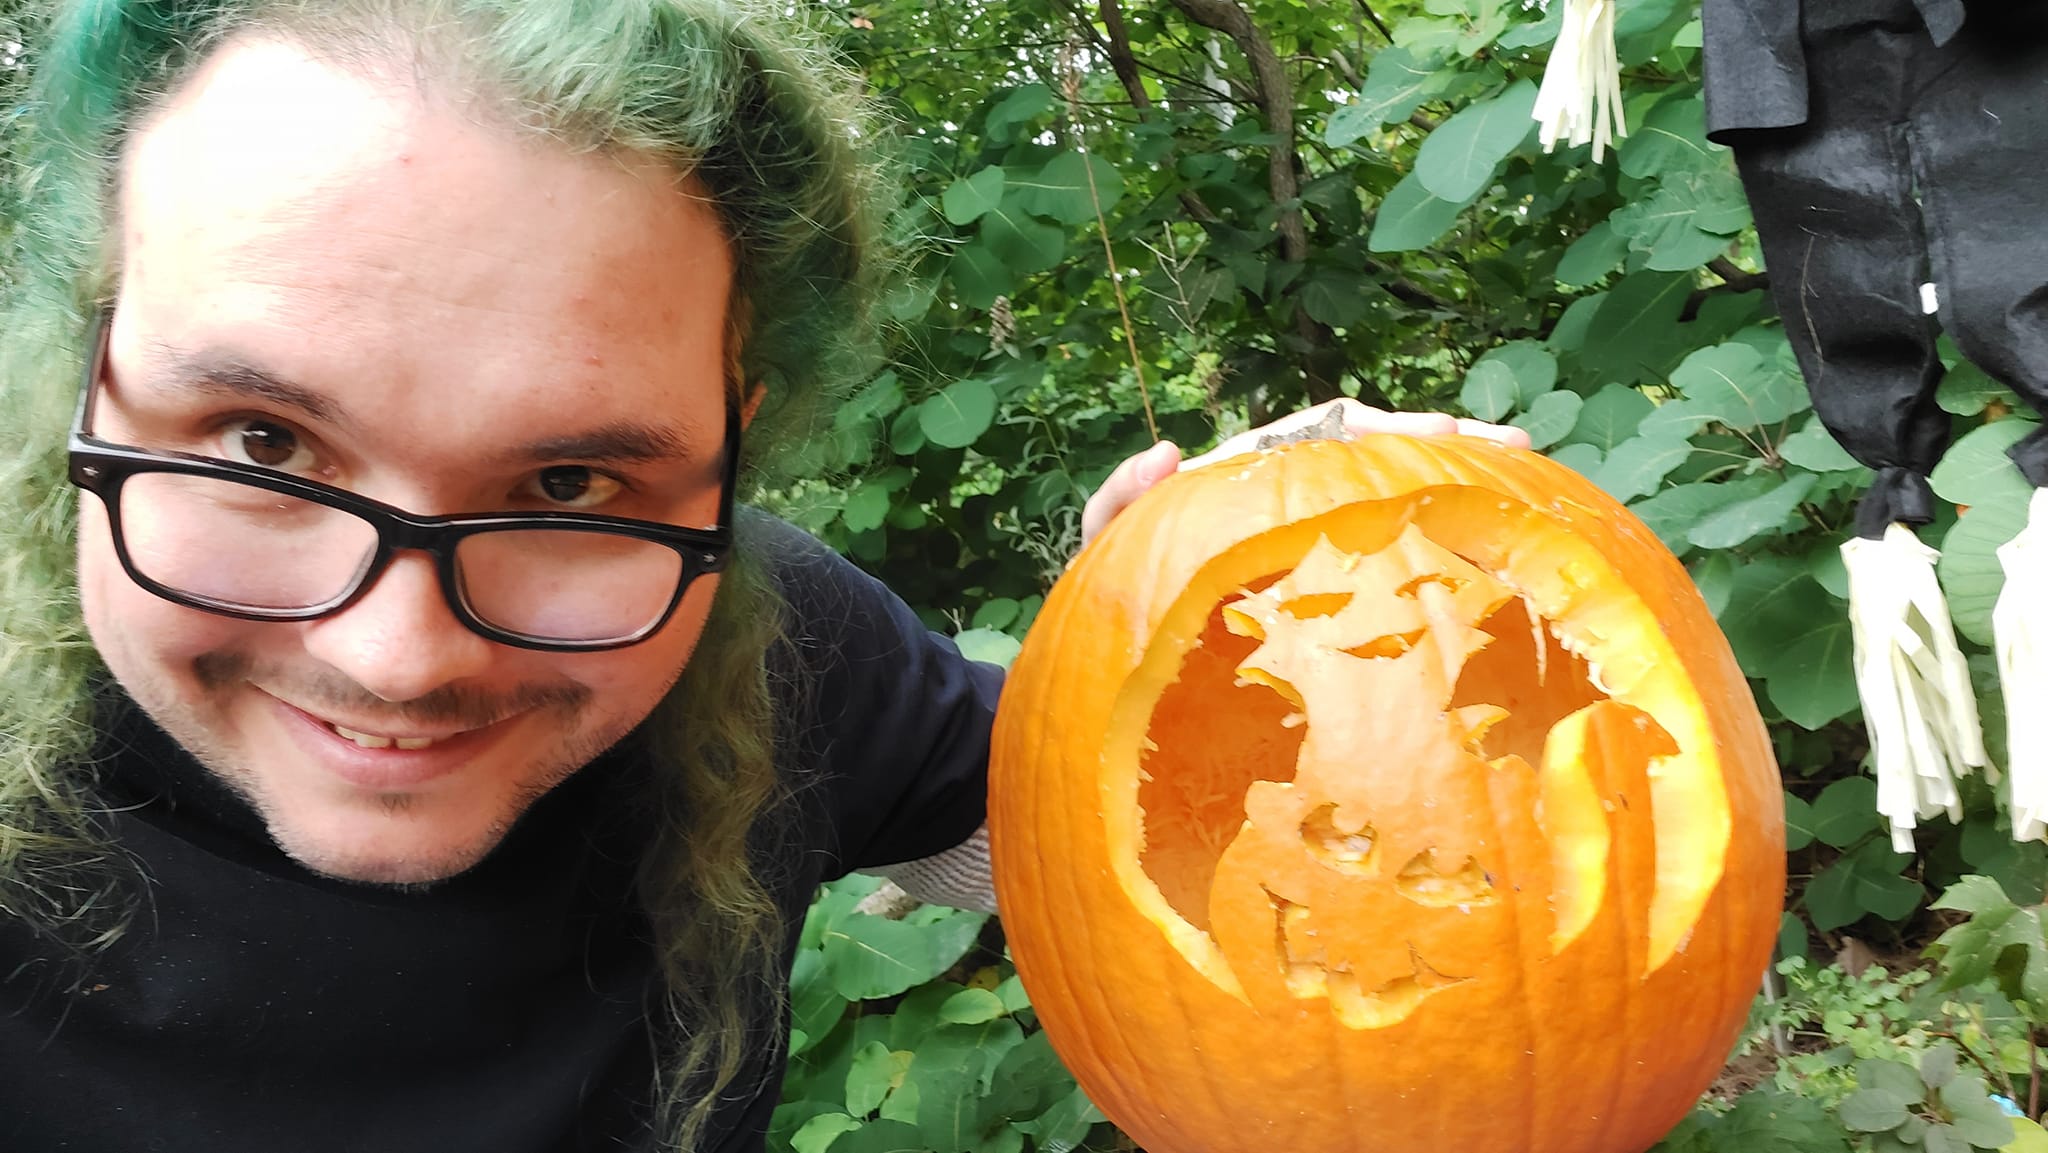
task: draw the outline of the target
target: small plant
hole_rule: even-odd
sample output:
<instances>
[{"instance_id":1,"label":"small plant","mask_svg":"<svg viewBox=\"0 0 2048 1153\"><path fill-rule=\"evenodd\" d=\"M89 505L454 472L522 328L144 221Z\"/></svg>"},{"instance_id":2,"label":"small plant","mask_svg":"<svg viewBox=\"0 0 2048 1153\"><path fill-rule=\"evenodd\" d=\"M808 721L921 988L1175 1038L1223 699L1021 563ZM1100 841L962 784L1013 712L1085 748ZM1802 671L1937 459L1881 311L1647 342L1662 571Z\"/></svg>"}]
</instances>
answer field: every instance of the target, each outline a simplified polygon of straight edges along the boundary
<instances>
[{"instance_id":1,"label":"small plant","mask_svg":"<svg viewBox=\"0 0 2048 1153\"><path fill-rule=\"evenodd\" d=\"M2014 1126L2005 1112L1991 1097L1981 1077L1958 1070L1957 1049L1942 1042L1923 1052L1917 1070L1906 1063L1879 1058L1863 1060L1857 1065L1858 1090L1843 1101L1838 1116L1848 1129L1870 1135L1871 1153L1897 1153L1919 1149L1931 1153L1969 1153L1970 1149L1999 1150L2015 1139Z\"/></svg>"}]
</instances>

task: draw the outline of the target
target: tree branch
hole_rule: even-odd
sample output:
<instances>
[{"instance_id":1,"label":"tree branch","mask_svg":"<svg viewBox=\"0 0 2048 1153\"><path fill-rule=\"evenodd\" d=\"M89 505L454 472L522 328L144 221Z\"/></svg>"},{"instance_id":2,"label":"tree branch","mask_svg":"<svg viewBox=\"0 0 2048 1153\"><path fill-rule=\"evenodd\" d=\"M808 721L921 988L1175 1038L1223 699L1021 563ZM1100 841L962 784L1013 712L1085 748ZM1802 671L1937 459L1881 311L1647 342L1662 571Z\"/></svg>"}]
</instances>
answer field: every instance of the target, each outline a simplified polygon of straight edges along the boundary
<instances>
[{"instance_id":1,"label":"tree branch","mask_svg":"<svg viewBox=\"0 0 2048 1153\"><path fill-rule=\"evenodd\" d=\"M1363 14L1390 44L1394 40L1388 27L1376 13L1370 5L1367 0L1356 0L1358 6Z\"/></svg>"},{"instance_id":2,"label":"tree branch","mask_svg":"<svg viewBox=\"0 0 2048 1153\"><path fill-rule=\"evenodd\" d=\"M1268 188L1278 214L1276 225L1281 259L1295 263L1305 262L1310 250L1299 198L1300 159L1295 136L1294 84L1270 41L1236 0L1172 0L1173 5L1198 25L1229 35L1251 67L1255 100L1275 141L1268 149ZM1306 350L1300 361L1310 402L1319 403L1342 396L1342 379L1348 368L1348 357L1336 341L1334 331L1296 304L1295 329Z\"/></svg>"},{"instance_id":3,"label":"tree branch","mask_svg":"<svg viewBox=\"0 0 2048 1153\"><path fill-rule=\"evenodd\" d=\"M1680 322L1690 322L1696 318L1707 300L1714 296L1769 289L1770 278L1768 273L1747 273L1726 257L1717 257L1708 263L1707 268L1722 278L1723 284L1694 289L1689 295L1680 315Z\"/></svg>"}]
</instances>

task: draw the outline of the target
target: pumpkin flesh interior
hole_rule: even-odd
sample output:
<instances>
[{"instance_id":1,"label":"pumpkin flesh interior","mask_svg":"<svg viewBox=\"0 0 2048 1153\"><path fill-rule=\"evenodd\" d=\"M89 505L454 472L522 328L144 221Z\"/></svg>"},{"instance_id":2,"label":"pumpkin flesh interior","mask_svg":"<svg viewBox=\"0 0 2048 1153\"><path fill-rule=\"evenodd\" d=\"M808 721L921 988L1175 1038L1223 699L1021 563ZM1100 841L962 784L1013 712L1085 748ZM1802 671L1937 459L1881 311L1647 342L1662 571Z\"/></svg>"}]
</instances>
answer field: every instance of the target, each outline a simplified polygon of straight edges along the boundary
<instances>
[{"instance_id":1,"label":"pumpkin flesh interior","mask_svg":"<svg viewBox=\"0 0 2048 1153\"><path fill-rule=\"evenodd\" d=\"M1591 921L1605 897L1611 805L1593 784L1601 756L1642 760L1656 819L1656 879L1644 964L1652 972L1679 950L1717 882L1730 833L1727 797L1700 704L1650 611L1598 556L1543 516L1484 492L1484 504L1438 491L1352 505L1254 537L1213 558L1164 613L1138 668L1120 690L1104 751L1101 801L1113 868L1128 897L1198 971L1235 998L1247 999L1243 984L1218 943L1210 905L1219 862L1236 838L1252 833L1246 804L1293 788L1311 722L1302 712L1303 687L1257 668L1262 638L1243 607L1264 597L1268 622L1287 632L1345 612L1351 597L1385 601L1401 592L1384 580L1337 592L1328 575L1274 601L1273 588L1303 570L1318 546L1340 567L1417 540L1470 570L1469 580L1499 584L1468 616L1479 637L1453 658L1455 686L1436 716L1416 715L1420 727L1451 717L1470 754L1497 770L1533 773L1552 866L1553 951L1562 951ZM1399 860L1379 860L1389 829L1375 827L1366 806L1325 804L1305 809L1296 833L1309 860L1332 872L1384 877L1414 905L1465 908L1491 901L1494 879L1455 846L1404 847ZM1332 967L1314 938L1310 910L1271 890L1273 958L1297 996L1328 996L1339 1018L1358 1028L1400 1021L1430 992L1460 980L1420 956L1365 978L1356 990L1329 984L1355 979L1344 963ZM1382 725L1349 734L1359 772L1369 775L1406 737ZM1365 659L1399 657L1428 638L1430 629L1391 628L1344 655ZM1475 557L1441 548L1418 524L1480 553L1480 541L1514 541L1500 556ZM1495 510L1514 535L1468 523L1485 509ZM1410 788L1406 803L1435 803Z\"/></svg>"}]
</instances>

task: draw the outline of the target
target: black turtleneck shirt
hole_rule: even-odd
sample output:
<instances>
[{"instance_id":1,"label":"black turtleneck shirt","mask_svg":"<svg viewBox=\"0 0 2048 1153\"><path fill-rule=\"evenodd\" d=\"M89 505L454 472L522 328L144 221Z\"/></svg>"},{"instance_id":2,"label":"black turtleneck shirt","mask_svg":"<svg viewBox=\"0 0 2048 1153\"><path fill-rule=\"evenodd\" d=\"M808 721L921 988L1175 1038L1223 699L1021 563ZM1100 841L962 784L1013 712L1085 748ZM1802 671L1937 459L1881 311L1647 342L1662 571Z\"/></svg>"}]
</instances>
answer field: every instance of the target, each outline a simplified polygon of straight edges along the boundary
<instances>
[{"instance_id":1,"label":"black turtleneck shirt","mask_svg":"<svg viewBox=\"0 0 2048 1153\"><path fill-rule=\"evenodd\" d=\"M131 705L116 699L104 737L104 823L141 897L127 933L81 962L0 916L0 1151L107 1153L562 1153L654 1149L646 1114L661 1045L646 1008L659 993L655 960L631 880L646 838L638 802L649 766L631 737L535 804L486 860L460 876L424 889L379 888L317 877L282 854L251 810ZM779 735L792 799L781 809L775 861L762 862L787 923L785 968L815 886L847 871L931 855L963 842L983 820L987 742L1000 672L965 660L877 583L799 533L776 525L770 552L789 607L790 642L770 657L786 723ZM705 1153L758 1150L780 1087L784 1029L760 1047L714 1123Z\"/></svg>"}]
</instances>

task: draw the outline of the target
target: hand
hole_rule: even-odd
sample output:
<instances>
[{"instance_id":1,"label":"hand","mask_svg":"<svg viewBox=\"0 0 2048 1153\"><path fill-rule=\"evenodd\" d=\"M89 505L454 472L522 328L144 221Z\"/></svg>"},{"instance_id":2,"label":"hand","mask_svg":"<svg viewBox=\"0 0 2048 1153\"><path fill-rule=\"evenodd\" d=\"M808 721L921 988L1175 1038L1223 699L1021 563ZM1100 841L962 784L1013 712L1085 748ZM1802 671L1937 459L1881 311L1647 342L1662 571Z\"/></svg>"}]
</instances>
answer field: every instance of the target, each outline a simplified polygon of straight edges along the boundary
<instances>
[{"instance_id":1,"label":"hand","mask_svg":"<svg viewBox=\"0 0 2048 1153\"><path fill-rule=\"evenodd\" d=\"M1254 450L1261 436L1277 435L1315 424L1327 416L1330 404L1296 412L1228 439L1209 452L1183 461L1180 447L1164 440L1122 462L1085 504L1082 520L1083 545L1092 540L1111 519L1157 483L1179 470L1200 466ZM1531 446L1527 433L1521 429L1438 413L1384 411L1347 398L1330 403L1342 408L1345 430L1354 436L1372 433L1392 433L1416 436L1461 435L1479 437L1524 450Z\"/></svg>"}]
</instances>

